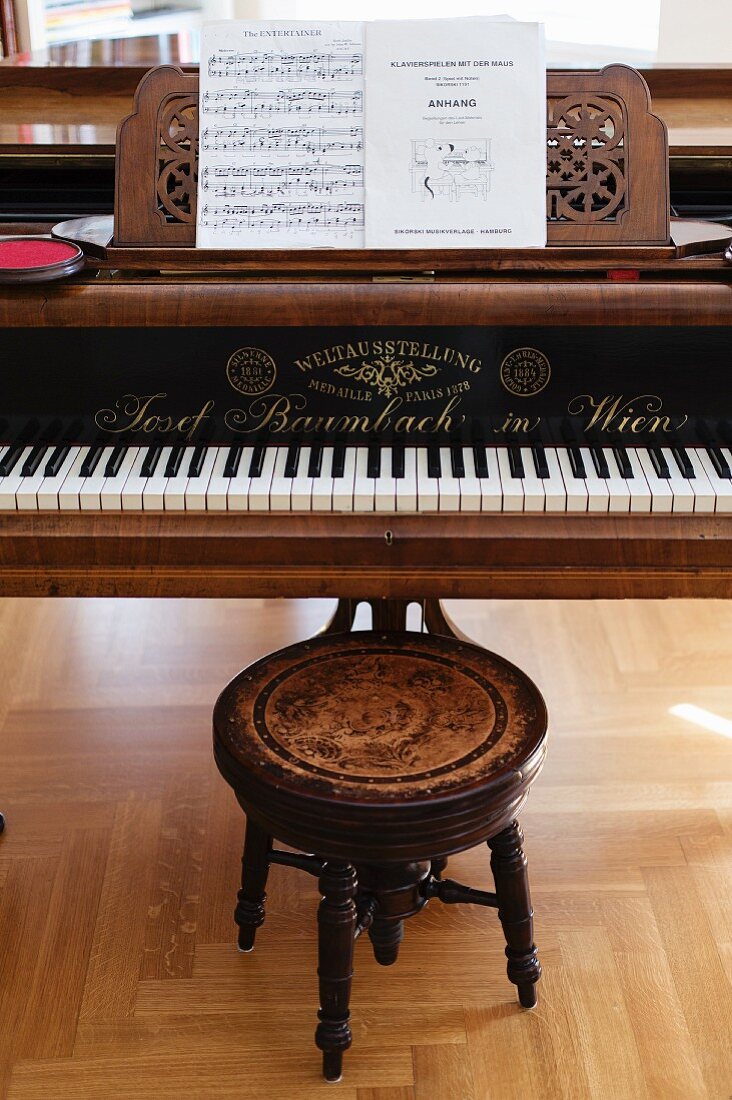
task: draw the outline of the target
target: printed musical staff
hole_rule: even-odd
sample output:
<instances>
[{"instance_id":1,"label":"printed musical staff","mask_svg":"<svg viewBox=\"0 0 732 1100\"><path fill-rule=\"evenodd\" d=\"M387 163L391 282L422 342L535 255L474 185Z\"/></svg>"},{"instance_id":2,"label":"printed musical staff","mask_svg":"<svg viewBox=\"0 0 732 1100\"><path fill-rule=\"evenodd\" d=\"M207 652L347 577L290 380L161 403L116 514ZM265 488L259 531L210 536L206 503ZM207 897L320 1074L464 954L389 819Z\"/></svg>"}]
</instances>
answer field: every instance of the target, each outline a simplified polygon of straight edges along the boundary
<instances>
[{"instance_id":1,"label":"printed musical staff","mask_svg":"<svg viewBox=\"0 0 732 1100\"><path fill-rule=\"evenodd\" d=\"M268 91L248 89L205 92L202 99L206 115L240 118L274 114L363 115L363 94L360 90L348 91L324 91L317 89L300 89Z\"/></svg>"},{"instance_id":2,"label":"printed musical staff","mask_svg":"<svg viewBox=\"0 0 732 1100\"><path fill-rule=\"evenodd\" d=\"M360 151L363 147L363 131L361 127L341 129L291 127L273 128L232 127L218 130L206 128L200 137L204 149L219 150L236 149L251 152L288 152L294 150L312 154L341 153L345 151Z\"/></svg>"},{"instance_id":3,"label":"printed musical staff","mask_svg":"<svg viewBox=\"0 0 732 1100\"><path fill-rule=\"evenodd\" d=\"M199 177L199 186L206 194L215 197L265 197L318 194L325 195L361 192L363 185L363 166L358 164L299 165L289 166L255 165L242 166L220 165L205 168Z\"/></svg>"},{"instance_id":4,"label":"printed musical staff","mask_svg":"<svg viewBox=\"0 0 732 1100\"><path fill-rule=\"evenodd\" d=\"M317 80L349 80L363 75L363 53L310 52L305 54L252 51L245 53L220 49L209 58L207 70L210 77L288 80L307 78Z\"/></svg>"},{"instance_id":5,"label":"printed musical staff","mask_svg":"<svg viewBox=\"0 0 732 1100\"><path fill-rule=\"evenodd\" d=\"M204 28L201 67L197 243L205 247L360 247L364 239L364 137L363 24L350 22L316 23L302 21L289 24L258 22L212 24Z\"/></svg>"},{"instance_id":6,"label":"printed musical staff","mask_svg":"<svg viewBox=\"0 0 732 1100\"><path fill-rule=\"evenodd\" d=\"M364 224L364 207L362 203L277 203L257 205L241 204L203 205L201 216L202 225L232 227L259 230L290 230L310 232L313 228L340 231L362 228Z\"/></svg>"}]
</instances>

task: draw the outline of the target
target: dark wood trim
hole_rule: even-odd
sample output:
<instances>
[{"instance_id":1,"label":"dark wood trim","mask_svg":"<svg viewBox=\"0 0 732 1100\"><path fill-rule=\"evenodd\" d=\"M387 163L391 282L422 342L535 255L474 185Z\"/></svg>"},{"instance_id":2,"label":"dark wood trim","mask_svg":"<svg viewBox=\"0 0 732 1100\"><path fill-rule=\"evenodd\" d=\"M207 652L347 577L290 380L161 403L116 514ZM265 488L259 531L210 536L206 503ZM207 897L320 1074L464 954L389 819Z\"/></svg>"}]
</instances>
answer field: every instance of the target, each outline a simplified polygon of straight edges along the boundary
<instances>
[{"instance_id":1,"label":"dark wood trim","mask_svg":"<svg viewBox=\"0 0 732 1100\"><path fill-rule=\"evenodd\" d=\"M15 54L18 50L18 44L15 15L14 0L0 0L0 50L4 56Z\"/></svg>"},{"instance_id":2,"label":"dark wood trim","mask_svg":"<svg viewBox=\"0 0 732 1100\"><path fill-rule=\"evenodd\" d=\"M0 515L0 595L235 597L316 596L422 598L602 598L727 597L732 589L732 516L680 516L422 515L406 516L286 514L66 514Z\"/></svg>"}]
</instances>

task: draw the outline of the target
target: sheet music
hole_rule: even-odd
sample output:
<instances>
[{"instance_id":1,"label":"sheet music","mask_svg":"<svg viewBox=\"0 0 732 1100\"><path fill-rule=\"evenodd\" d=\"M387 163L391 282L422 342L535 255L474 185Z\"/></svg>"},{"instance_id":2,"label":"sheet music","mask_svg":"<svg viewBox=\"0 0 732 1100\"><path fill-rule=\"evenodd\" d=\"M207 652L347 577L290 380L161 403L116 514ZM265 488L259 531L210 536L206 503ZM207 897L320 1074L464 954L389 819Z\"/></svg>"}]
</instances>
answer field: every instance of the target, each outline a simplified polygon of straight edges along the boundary
<instances>
[{"instance_id":1,"label":"sheet music","mask_svg":"<svg viewBox=\"0 0 732 1100\"><path fill-rule=\"evenodd\" d=\"M362 22L245 22L209 24L203 28L200 82L200 132L197 246L213 248L247 248L362 247L364 242L364 61Z\"/></svg>"}]
</instances>

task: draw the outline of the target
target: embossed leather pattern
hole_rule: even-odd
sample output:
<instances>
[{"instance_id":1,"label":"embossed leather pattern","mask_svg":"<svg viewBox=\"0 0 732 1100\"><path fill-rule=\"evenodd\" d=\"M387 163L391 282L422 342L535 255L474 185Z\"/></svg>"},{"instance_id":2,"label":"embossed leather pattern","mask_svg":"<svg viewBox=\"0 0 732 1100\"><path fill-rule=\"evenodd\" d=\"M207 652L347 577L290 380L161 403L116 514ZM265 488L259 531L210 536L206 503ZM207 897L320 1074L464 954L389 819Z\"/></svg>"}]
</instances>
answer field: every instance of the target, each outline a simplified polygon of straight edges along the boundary
<instances>
[{"instance_id":1,"label":"embossed leather pattern","mask_svg":"<svg viewBox=\"0 0 732 1100\"><path fill-rule=\"evenodd\" d=\"M546 731L546 714L541 695L528 678L511 664L475 646L434 635L364 632L318 638L280 651L246 669L224 692L217 706L216 729L231 755L266 781L282 782L305 792L361 800L386 800L453 793L518 768L541 747Z\"/></svg>"}]
</instances>

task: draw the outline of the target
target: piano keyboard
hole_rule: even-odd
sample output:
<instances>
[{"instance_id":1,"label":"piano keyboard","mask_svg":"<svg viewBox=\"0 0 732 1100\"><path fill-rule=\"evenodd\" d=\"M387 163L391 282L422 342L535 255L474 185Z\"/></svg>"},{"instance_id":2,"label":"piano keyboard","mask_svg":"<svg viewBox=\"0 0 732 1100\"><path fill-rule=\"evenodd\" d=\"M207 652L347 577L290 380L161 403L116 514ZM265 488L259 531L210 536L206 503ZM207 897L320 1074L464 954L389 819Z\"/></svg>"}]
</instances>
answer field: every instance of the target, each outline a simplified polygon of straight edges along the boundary
<instances>
[{"instance_id":1,"label":"piano keyboard","mask_svg":"<svg viewBox=\"0 0 732 1100\"><path fill-rule=\"evenodd\" d=\"M419 512L690 513L732 513L732 451L725 447L691 447L627 448L603 446L521 447L450 446L418 447L386 446L353 447L292 444L284 447L246 446L55 446L19 444L0 448L0 511L278 511L413 513Z\"/></svg>"}]
</instances>

